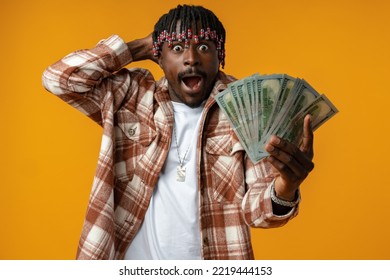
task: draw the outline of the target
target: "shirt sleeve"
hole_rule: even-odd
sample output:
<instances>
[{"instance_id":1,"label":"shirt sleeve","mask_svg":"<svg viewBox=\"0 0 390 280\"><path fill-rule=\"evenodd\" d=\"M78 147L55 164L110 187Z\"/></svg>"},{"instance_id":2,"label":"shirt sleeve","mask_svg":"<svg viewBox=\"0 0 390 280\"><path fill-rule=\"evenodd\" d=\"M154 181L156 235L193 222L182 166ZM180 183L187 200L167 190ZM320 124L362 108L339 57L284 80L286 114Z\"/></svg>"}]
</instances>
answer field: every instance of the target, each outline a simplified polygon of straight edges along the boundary
<instances>
[{"instance_id":1,"label":"shirt sleeve","mask_svg":"<svg viewBox=\"0 0 390 280\"><path fill-rule=\"evenodd\" d=\"M248 186L248 190L245 195L242 202L242 208L245 221L250 226L255 227L268 228L279 227L284 225L298 214L299 204L292 208L291 211L284 215L280 216L274 214L273 212L271 196L271 188L274 181L274 174L273 176L271 165L264 160L254 165L249 159L246 159L246 183Z\"/></svg>"},{"instance_id":2,"label":"shirt sleeve","mask_svg":"<svg viewBox=\"0 0 390 280\"><path fill-rule=\"evenodd\" d=\"M72 53L50 66L44 72L42 78L43 85L46 89L59 97L97 122L101 123L101 104L105 94L108 90L118 92L119 96L125 94L130 84L128 71L119 71L126 65L132 62L132 57L126 43L117 35L113 35L107 39L100 41L94 48L87 50L79 50ZM116 103L120 104L120 96Z\"/></svg>"}]
</instances>

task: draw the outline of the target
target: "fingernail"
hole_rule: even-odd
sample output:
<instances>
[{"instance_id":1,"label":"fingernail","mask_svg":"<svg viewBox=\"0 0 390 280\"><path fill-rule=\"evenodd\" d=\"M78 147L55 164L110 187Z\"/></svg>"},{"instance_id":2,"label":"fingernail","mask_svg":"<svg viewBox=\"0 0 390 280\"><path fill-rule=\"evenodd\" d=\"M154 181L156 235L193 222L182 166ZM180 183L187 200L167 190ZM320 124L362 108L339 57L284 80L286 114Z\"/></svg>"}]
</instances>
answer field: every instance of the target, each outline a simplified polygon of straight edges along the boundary
<instances>
[{"instance_id":1,"label":"fingernail","mask_svg":"<svg viewBox=\"0 0 390 280\"><path fill-rule=\"evenodd\" d=\"M267 152L272 152L274 150L274 146L270 145L266 145L266 147L265 147Z\"/></svg>"},{"instance_id":2,"label":"fingernail","mask_svg":"<svg viewBox=\"0 0 390 280\"><path fill-rule=\"evenodd\" d=\"M278 144L280 143L280 138L276 137L278 136L273 136L271 140L273 143Z\"/></svg>"}]
</instances>

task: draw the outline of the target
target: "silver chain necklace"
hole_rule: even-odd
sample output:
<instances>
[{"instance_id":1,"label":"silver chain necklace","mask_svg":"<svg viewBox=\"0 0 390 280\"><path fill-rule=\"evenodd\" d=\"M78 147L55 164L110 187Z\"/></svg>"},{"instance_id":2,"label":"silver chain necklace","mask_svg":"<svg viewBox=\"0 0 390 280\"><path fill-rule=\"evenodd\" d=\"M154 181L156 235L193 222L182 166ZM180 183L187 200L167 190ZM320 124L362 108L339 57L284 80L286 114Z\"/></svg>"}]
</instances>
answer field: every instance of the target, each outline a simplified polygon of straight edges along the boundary
<instances>
[{"instance_id":1,"label":"silver chain necklace","mask_svg":"<svg viewBox=\"0 0 390 280\"><path fill-rule=\"evenodd\" d=\"M187 149L183 157L183 159L181 159L180 154L178 142L176 132L175 125L174 123L173 128L174 135L176 146L176 148L178 156L179 164L177 167L177 171L176 180L180 182L184 182L186 177L186 167L184 166L184 162L190 148L191 144L191 143L189 144Z\"/></svg>"}]
</instances>

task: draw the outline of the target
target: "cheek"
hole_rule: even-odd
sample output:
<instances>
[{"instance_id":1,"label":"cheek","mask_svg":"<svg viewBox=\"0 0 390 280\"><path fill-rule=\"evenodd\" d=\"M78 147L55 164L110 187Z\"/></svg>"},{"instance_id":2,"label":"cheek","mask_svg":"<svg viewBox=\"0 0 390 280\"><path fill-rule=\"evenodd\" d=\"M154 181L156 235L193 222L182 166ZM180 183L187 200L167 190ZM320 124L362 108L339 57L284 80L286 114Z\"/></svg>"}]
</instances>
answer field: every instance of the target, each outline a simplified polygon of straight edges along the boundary
<instances>
[{"instance_id":1,"label":"cheek","mask_svg":"<svg viewBox=\"0 0 390 280\"><path fill-rule=\"evenodd\" d=\"M208 64L207 68L208 70L208 74L209 76L214 77L216 76L219 70L219 64L218 62L219 61Z\"/></svg>"},{"instance_id":2,"label":"cheek","mask_svg":"<svg viewBox=\"0 0 390 280\"><path fill-rule=\"evenodd\" d=\"M215 55L213 55L209 57L204 61L206 65L207 63L207 68L210 69L210 72L217 73L219 69L220 62L217 56Z\"/></svg>"},{"instance_id":3,"label":"cheek","mask_svg":"<svg viewBox=\"0 0 390 280\"><path fill-rule=\"evenodd\" d=\"M171 75L174 74L179 68L179 64L180 62L178 57L163 57L159 60L159 65L164 72L166 76L169 72Z\"/></svg>"},{"instance_id":4,"label":"cheek","mask_svg":"<svg viewBox=\"0 0 390 280\"><path fill-rule=\"evenodd\" d=\"M176 70L176 69L173 64L169 64L166 60L165 63L162 63L161 67L163 71L165 77L168 81L171 86L175 87L178 82L178 77L177 79L178 73Z\"/></svg>"}]
</instances>

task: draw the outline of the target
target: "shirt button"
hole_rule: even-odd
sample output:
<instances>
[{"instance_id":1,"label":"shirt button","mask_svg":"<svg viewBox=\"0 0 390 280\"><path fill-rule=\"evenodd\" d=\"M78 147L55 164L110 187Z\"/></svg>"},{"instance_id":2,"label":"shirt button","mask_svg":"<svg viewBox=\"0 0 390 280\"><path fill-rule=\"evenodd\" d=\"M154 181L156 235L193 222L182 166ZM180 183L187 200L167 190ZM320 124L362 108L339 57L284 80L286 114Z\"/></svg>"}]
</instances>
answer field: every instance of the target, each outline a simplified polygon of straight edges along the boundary
<instances>
[{"instance_id":1,"label":"shirt button","mask_svg":"<svg viewBox=\"0 0 390 280\"><path fill-rule=\"evenodd\" d=\"M128 132L130 136L134 136L135 134L135 129L131 128L128 130Z\"/></svg>"},{"instance_id":2,"label":"shirt button","mask_svg":"<svg viewBox=\"0 0 390 280\"><path fill-rule=\"evenodd\" d=\"M207 237L206 236L203 240L204 245L207 246L209 245L209 242Z\"/></svg>"}]
</instances>

